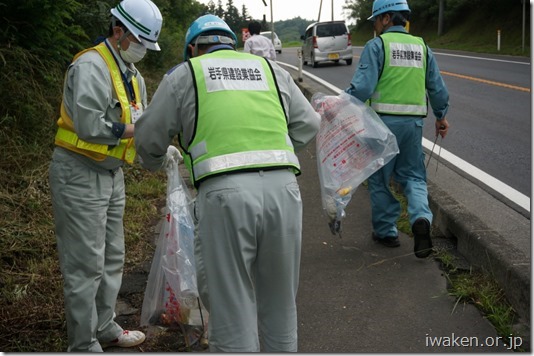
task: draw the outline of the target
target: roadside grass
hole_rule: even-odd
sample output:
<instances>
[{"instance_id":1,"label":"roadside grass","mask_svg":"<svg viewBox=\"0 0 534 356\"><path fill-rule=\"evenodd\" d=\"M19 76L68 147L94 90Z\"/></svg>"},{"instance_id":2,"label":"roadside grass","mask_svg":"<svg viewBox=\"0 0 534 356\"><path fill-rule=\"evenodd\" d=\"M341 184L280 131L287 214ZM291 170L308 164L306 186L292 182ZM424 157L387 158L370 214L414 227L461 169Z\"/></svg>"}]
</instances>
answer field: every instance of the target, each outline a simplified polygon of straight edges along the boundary
<instances>
[{"instance_id":1,"label":"roadside grass","mask_svg":"<svg viewBox=\"0 0 534 356\"><path fill-rule=\"evenodd\" d=\"M283 43L283 47L288 47L286 48L295 47L302 47L302 41L293 41L289 42Z\"/></svg>"},{"instance_id":2,"label":"roadside grass","mask_svg":"<svg viewBox=\"0 0 534 356\"><path fill-rule=\"evenodd\" d=\"M153 243L150 239L152 229L162 217L161 208L165 205L166 193L166 186L167 178L165 172L161 171L154 173L148 172L137 163L124 168L126 192L126 203L124 219L124 223L126 251L125 270L127 272L129 266L135 266L142 262L151 261L155 247Z\"/></svg>"},{"instance_id":3,"label":"roadside grass","mask_svg":"<svg viewBox=\"0 0 534 356\"><path fill-rule=\"evenodd\" d=\"M57 255L51 199L48 178L48 169L54 145L57 114L61 98L62 72L47 68L38 60L30 61L28 54L16 56L8 51L2 51L4 57L11 55L17 57L7 62L6 73L13 71L18 73L20 61L28 68L35 68L34 63L40 64L40 72L60 78L56 81L47 82L46 91L33 75L25 75L21 86L19 76L11 77L6 74L0 75L15 98L23 98L20 105L14 105L21 110L0 117L0 146L2 150L0 157L0 218L0 331L0 350L4 352L61 352L67 349L66 323L64 315L63 284ZM166 193L166 173L151 173L135 164L124 168L126 192L126 205L124 219L126 257L124 269L126 273L141 262L152 259L154 247L149 238L153 227L161 216L160 208L164 206ZM154 92L166 69L146 71L145 78L149 94ZM18 116L26 119L17 120Z\"/></svg>"},{"instance_id":4,"label":"roadside grass","mask_svg":"<svg viewBox=\"0 0 534 356\"><path fill-rule=\"evenodd\" d=\"M449 49L482 53L523 56L530 56L530 31L528 27L525 36L524 48L523 49L521 20L514 17L501 18L497 21L494 19L489 19L487 14L479 12L475 12L469 16L469 20L458 24L451 29L445 32L443 36L437 37L437 28L429 30L425 29L421 34L425 39L431 48ZM498 47L498 30L500 33L500 47ZM501 25L495 25L492 20ZM488 24L485 26L480 26L480 24Z\"/></svg>"},{"instance_id":5,"label":"roadside grass","mask_svg":"<svg viewBox=\"0 0 534 356\"><path fill-rule=\"evenodd\" d=\"M25 143L0 129L0 143L4 153L0 158L0 166L5 173L0 176L0 251L2 267L0 273L0 349L4 352L61 352L67 349L66 325L64 311L62 281L57 254L50 194L48 182L48 167L51 157L54 132L52 128L41 140L47 144ZM125 230L126 256L125 271L142 261L151 259L154 247L145 237L161 216L159 209L163 206L166 192L166 176L161 173L154 174L142 169L138 164L124 169L127 199L124 222Z\"/></svg>"},{"instance_id":6,"label":"roadside grass","mask_svg":"<svg viewBox=\"0 0 534 356\"><path fill-rule=\"evenodd\" d=\"M468 21L458 24L453 28L449 30L446 29L442 36L437 36L437 28L422 28L416 23L410 24L410 33L423 37L428 46L432 49L445 49L490 54L521 56L530 57L531 44L530 37L530 32L528 27L525 36L524 49L522 31L519 20L512 18L504 22L500 29L500 49L498 48L497 29L495 25L485 19L483 14L475 12ZM373 30L370 26L367 30L353 30L351 34L353 46L364 46L367 41L371 40L374 36ZM480 24L486 24L481 27Z\"/></svg>"},{"instance_id":7,"label":"roadside grass","mask_svg":"<svg viewBox=\"0 0 534 356\"><path fill-rule=\"evenodd\" d=\"M517 318L515 311L506 299L503 289L499 287L498 283L488 274L483 271L472 269L468 271L458 268L458 263L457 258L450 253L447 249L437 247L434 256L440 263L448 282L448 294L457 299L452 311L461 303L475 305L479 310L494 326L498 335L502 337L504 341L509 340L509 337L514 334L514 330L513 326ZM413 238L407 212L407 202L406 198L396 183L391 184L391 190L396 198L401 204L401 215L397 222L399 230Z\"/></svg>"}]
</instances>

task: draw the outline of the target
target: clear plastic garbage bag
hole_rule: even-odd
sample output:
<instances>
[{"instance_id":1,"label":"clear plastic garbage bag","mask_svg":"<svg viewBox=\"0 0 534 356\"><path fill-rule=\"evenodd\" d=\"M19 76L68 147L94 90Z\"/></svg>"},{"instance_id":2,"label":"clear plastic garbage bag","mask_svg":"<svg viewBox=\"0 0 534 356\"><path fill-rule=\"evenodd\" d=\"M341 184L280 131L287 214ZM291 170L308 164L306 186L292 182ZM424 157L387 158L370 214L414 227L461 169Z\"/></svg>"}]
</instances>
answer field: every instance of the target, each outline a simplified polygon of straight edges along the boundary
<instances>
[{"instance_id":1,"label":"clear plastic garbage bag","mask_svg":"<svg viewBox=\"0 0 534 356\"><path fill-rule=\"evenodd\" d=\"M158 240L149 275L144 297L141 316L141 326L156 325L170 325L174 323L193 325L201 325L200 321L192 317L198 313L193 312L200 308L199 304L194 255L194 223L192 217L192 198L178 170L178 162L173 157L167 166L167 202L165 219Z\"/></svg>"},{"instance_id":2,"label":"clear plastic garbage bag","mask_svg":"<svg viewBox=\"0 0 534 356\"><path fill-rule=\"evenodd\" d=\"M321 116L321 124L316 139L317 162L321 187L322 205L325 213L329 219L329 225L333 234L341 233L341 222L345 215L345 209L357 187L373 174L390 161L399 151L395 136L382 121L373 109L366 105L356 98L346 93L342 93L336 96L317 93L312 96L311 104Z\"/></svg>"}]
</instances>

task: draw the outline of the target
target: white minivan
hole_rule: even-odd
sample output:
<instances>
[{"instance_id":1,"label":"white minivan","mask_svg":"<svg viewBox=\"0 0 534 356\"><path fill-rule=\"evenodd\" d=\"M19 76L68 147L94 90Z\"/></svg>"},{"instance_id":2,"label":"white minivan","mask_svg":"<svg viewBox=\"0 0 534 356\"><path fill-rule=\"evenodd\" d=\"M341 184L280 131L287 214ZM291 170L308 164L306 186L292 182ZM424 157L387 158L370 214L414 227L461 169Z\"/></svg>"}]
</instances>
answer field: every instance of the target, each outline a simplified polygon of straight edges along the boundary
<instances>
[{"instance_id":1,"label":"white minivan","mask_svg":"<svg viewBox=\"0 0 534 356\"><path fill-rule=\"evenodd\" d=\"M303 59L303 64L309 64L315 68L319 62L333 61L337 63L340 59L345 61L347 65L351 65L353 60L353 56L351 40L351 35L344 21L329 21L325 22L318 22L310 24L307 28L304 36L300 36L303 41L302 49Z\"/></svg>"}]
</instances>

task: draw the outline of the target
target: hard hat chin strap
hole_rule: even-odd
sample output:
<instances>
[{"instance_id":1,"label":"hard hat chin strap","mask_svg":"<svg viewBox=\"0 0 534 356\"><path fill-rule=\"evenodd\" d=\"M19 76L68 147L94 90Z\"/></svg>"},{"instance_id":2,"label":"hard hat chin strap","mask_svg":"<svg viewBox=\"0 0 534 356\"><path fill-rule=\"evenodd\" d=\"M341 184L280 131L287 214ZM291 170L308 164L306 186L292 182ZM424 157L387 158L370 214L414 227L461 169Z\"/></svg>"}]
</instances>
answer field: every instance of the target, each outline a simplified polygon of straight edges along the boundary
<instances>
[{"instance_id":1,"label":"hard hat chin strap","mask_svg":"<svg viewBox=\"0 0 534 356\"><path fill-rule=\"evenodd\" d=\"M118 40L119 45L128 35L132 33L129 29L126 28L126 30L122 36L118 39ZM117 18L113 16L112 17L112 28L118 26L117 23ZM121 26L121 28L125 28L123 27Z\"/></svg>"},{"instance_id":2,"label":"hard hat chin strap","mask_svg":"<svg viewBox=\"0 0 534 356\"><path fill-rule=\"evenodd\" d=\"M130 33L131 35L131 31L127 30L126 30L123 35L119 38L118 43L121 43L123 39L124 40Z\"/></svg>"}]
</instances>

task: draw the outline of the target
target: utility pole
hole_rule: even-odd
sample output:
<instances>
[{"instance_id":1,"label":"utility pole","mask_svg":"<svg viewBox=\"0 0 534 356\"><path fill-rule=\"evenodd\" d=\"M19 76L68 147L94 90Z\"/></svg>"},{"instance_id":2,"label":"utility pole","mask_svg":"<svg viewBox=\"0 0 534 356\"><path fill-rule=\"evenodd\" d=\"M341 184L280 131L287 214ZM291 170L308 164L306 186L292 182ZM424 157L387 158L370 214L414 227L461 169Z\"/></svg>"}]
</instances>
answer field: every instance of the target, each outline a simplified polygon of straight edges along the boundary
<instances>
[{"instance_id":1,"label":"utility pole","mask_svg":"<svg viewBox=\"0 0 534 356\"><path fill-rule=\"evenodd\" d=\"M320 5L319 12L317 22L321 21L320 20L322 5L322 0L320 1Z\"/></svg>"},{"instance_id":2,"label":"utility pole","mask_svg":"<svg viewBox=\"0 0 534 356\"><path fill-rule=\"evenodd\" d=\"M334 21L334 0L331 0L331 21Z\"/></svg>"},{"instance_id":3,"label":"utility pole","mask_svg":"<svg viewBox=\"0 0 534 356\"><path fill-rule=\"evenodd\" d=\"M271 40L274 47L274 30L273 13L272 0L270 0L270 4L271 22ZM263 3L266 8L267 6L266 0L262 0ZM264 16L264 22L265 20L265 14Z\"/></svg>"},{"instance_id":4,"label":"utility pole","mask_svg":"<svg viewBox=\"0 0 534 356\"><path fill-rule=\"evenodd\" d=\"M525 48L525 2L526 2L525 0L521 0L522 2L522 40L522 52L524 52Z\"/></svg>"},{"instance_id":5,"label":"utility pole","mask_svg":"<svg viewBox=\"0 0 534 356\"><path fill-rule=\"evenodd\" d=\"M266 15L264 11L263 17L262 28L266 28L267 23L266 19ZM262 0L263 3L266 8L267 6L266 0Z\"/></svg>"},{"instance_id":6,"label":"utility pole","mask_svg":"<svg viewBox=\"0 0 534 356\"><path fill-rule=\"evenodd\" d=\"M444 13L445 0L439 0L439 4L438 23L438 36L442 36L443 32Z\"/></svg>"},{"instance_id":7,"label":"utility pole","mask_svg":"<svg viewBox=\"0 0 534 356\"><path fill-rule=\"evenodd\" d=\"M271 18L271 38L273 46L274 46L274 28L273 15L273 11L272 0L270 0L270 4Z\"/></svg>"}]
</instances>

